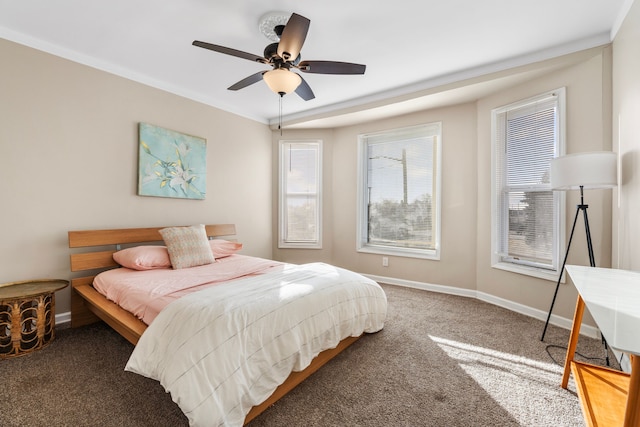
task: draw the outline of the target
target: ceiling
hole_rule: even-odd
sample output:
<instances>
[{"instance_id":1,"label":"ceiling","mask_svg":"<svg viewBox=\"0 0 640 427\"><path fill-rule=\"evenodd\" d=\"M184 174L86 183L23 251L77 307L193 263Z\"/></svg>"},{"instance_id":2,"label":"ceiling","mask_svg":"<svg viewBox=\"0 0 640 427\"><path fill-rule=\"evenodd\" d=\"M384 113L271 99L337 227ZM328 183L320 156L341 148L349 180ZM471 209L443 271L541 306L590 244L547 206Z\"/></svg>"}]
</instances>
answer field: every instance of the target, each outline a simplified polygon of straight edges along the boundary
<instances>
[{"instance_id":1,"label":"ceiling","mask_svg":"<svg viewBox=\"0 0 640 427\"><path fill-rule=\"evenodd\" d=\"M365 75L337 75L301 74L314 91L316 98L305 102L295 94L286 95L282 101L283 121L293 127L317 127L343 125L386 114L398 114L437 104L467 99L514 78L499 74L504 70L609 43L634 0L420 0L396 0L392 2L376 0L327 0L312 2L285 0L184 0L178 1L124 0L96 1L76 0L0 0L0 37L112 73L264 123L276 124L279 113L279 98L262 81L236 92L225 89L250 74L269 69L265 65L192 46L192 40L199 40L262 56L265 46L271 43L259 30L260 18L271 12L297 13L310 19L311 23L301 54L303 60L328 60L367 64Z\"/></svg>"}]
</instances>

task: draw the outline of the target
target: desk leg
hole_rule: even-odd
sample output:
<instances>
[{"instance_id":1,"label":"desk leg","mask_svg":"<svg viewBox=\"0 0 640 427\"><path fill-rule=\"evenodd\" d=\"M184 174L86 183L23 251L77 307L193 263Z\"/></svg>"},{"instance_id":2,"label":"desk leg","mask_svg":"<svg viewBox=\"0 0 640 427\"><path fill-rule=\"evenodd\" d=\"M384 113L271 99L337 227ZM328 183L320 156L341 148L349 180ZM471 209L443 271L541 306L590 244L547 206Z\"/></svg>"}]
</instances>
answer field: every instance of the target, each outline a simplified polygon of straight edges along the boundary
<instances>
[{"instance_id":1,"label":"desk leg","mask_svg":"<svg viewBox=\"0 0 640 427\"><path fill-rule=\"evenodd\" d=\"M565 360L564 369L561 386L565 389L567 388L569 379L571 372L571 363L573 360L578 341L585 305L580 295L578 296L568 346Z\"/></svg>"},{"instance_id":2,"label":"desk leg","mask_svg":"<svg viewBox=\"0 0 640 427\"><path fill-rule=\"evenodd\" d=\"M631 372L625 415L624 427L640 427L640 356L631 355Z\"/></svg>"}]
</instances>

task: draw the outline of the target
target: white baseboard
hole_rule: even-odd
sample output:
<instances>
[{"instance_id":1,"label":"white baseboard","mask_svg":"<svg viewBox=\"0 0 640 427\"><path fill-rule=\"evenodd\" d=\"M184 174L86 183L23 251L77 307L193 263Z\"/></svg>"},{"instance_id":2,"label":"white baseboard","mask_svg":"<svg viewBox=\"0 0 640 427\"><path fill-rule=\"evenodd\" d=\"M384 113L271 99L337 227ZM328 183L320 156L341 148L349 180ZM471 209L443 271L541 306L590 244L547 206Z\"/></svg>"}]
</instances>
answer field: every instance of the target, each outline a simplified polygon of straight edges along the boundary
<instances>
[{"instance_id":1,"label":"white baseboard","mask_svg":"<svg viewBox=\"0 0 640 427\"><path fill-rule=\"evenodd\" d=\"M448 294L476 298L477 291L473 290L440 285L436 285L422 282L412 281L387 277L365 274L361 274L377 282L388 284L401 286Z\"/></svg>"},{"instance_id":2,"label":"white baseboard","mask_svg":"<svg viewBox=\"0 0 640 427\"><path fill-rule=\"evenodd\" d=\"M372 275L362 274L378 282L388 284L413 288L435 292L467 297L472 297L492 304L546 322L547 312L485 293L474 290L426 283ZM570 330L572 325L572 320L552 314L549 323ZM583 324L580 330L581 335L599 339L600 337L600 331L595 327Z\"/></svg>"},{"instance_id":3,"label":"white baseboard","mask_svg":"<svg viewBox=\"0 0 640 427\"><path fill-rule=\"evenodd\" d=\"M542 321L546 321L547 312L485 293L474 290L407 280L373 275L363 274L366 277L368 277L377 282L435 292L467 297L472 297L512 311L532 317ZM570 329L572 325L572 320L552 314L549 323L566 329ZM69 327L71 320L71 312L66 312L55 315L56 325L60 327ZM581 334L587 336L594 338L600 338L600 331L595 327L583 324L581 327Z\"/></svg>"},{"instance_id":4,"label":"white baseboard","mask_svg":"<svg viewBox=\"0 0 640 427\"><path fill-rule=\"evenodd\" d=\"M65 313L60 313L55 315L55 323L57 327L69 327L71 322L71 312L63 312Z\"/></svg>"},{"instance_id":5,"label":"white baseboard","mask_svg":"<svg viewBox=\"0 0 640 427\"><path fill-rule=\"evenodd\" d=\"M481 292L477 292L477 298L481 300L510 310L519 313L529 316L542 321L546 321L548 312L537 309ZM570 331L574 320L562 317L552 314L549 323L553 325L561 327ZM588 325L582 324L580 330L580 334L590 337L598 339L600 338L600 332L598 328Z\"/></svg>"}]
</instances>

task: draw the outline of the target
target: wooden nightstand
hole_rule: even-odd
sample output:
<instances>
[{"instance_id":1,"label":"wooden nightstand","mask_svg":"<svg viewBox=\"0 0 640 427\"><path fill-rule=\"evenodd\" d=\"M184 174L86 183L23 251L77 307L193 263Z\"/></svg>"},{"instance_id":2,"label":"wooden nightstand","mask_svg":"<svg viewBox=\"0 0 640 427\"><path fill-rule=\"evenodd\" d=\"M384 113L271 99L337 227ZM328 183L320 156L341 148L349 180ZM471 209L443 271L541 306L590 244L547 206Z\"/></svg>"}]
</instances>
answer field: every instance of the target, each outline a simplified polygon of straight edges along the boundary
<instances>
[{"instance_id":1,"label":"wooden nightstand","mask_svg":"<svg viewBox=\"0 0 640 427\"><path fill-rule=\"evenodd\" d=\"M55 336L55 292L68 286L69 282L65 280L47 279L32 280L0 284L0 358L20 356L42 348L51 343Z\"/></svg>"}]
</instances>

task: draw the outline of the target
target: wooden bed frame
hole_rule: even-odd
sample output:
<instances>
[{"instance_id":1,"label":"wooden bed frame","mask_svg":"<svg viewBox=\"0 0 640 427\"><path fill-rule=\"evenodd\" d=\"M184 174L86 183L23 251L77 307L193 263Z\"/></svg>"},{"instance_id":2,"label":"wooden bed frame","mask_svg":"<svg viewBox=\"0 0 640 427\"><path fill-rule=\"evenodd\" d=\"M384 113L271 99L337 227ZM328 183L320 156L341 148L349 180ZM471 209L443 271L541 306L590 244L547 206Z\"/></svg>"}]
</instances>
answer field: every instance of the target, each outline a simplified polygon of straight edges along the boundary
<instances>
[{"instance_id":1,"label":"wooden bed frame","mask_svg":"<svg viewBox=\"0 0 640 427\"><path fill-rule=\"evenodd\" d=\"M78 327L102 320L130 342L135 345L148 326L132 314L116 305L94 289L92 285L94 276L102 270L119 267L112 257L113 253L120 249L121 245L134 246L138 244L149 244L162 241L159 230L166 227L156 227L152 228L138 228L98 230L68 231L69 248L81 248L82 252L75 252L70 255L71 272L83 272L88 275L71 279L71 327ZM260 414L334 357L356 341L359 337L349 337L339 343L337 347L320 353L305 370L292 373L275 391L269 398L259 405L253 407L245 419L244 424L248 423ZM229 238L236 234L235 224L215 224L206 226L207 236L211 238Z\"/></svg>"}]
</instances>

